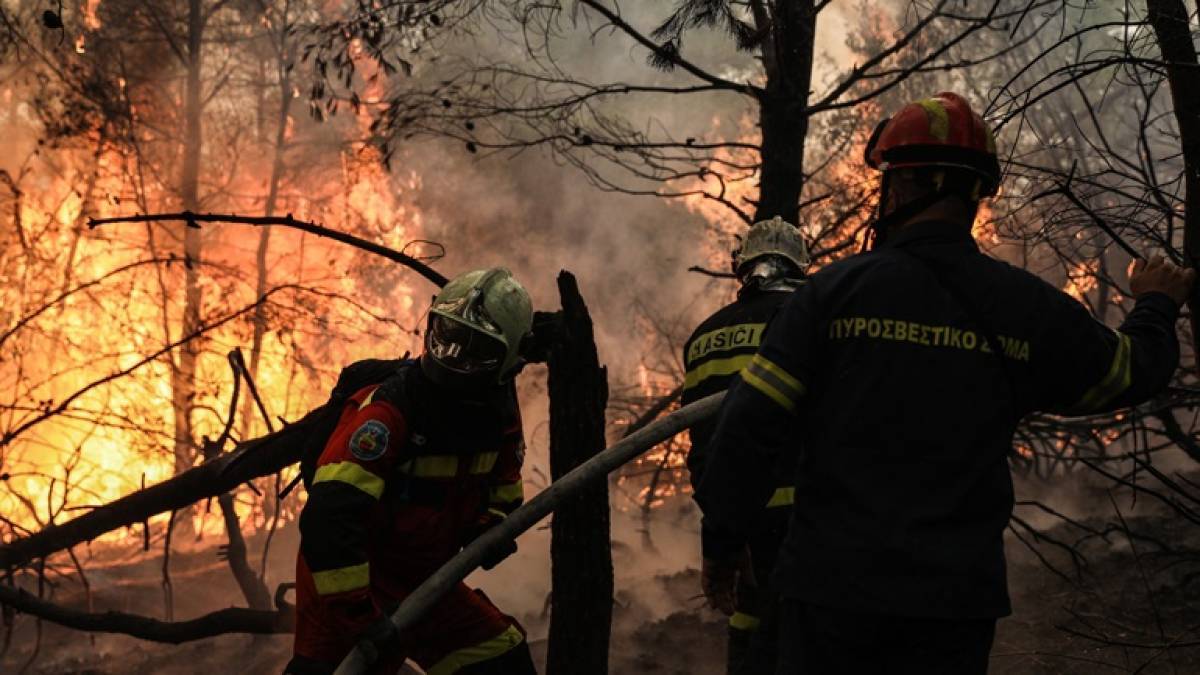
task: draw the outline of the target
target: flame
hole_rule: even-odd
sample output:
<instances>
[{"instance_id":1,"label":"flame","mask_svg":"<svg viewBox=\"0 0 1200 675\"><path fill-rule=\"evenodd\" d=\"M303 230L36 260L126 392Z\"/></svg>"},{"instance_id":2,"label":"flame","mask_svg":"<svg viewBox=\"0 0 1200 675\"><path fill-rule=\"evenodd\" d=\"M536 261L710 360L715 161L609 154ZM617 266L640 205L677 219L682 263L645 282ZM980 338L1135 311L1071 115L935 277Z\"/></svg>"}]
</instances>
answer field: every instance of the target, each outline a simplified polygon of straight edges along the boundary
<instances>
[{"instance_id":1,"label":"flame","mask_svg":"<svg viewBox=\"0 0 1200 675\"><path fill-rule=\"evenodd\" d=\"M0 436L77 394L63 413L31 427L0 449L0 538L5 540L69 518L174 475L171 357L163 356L107 383L101 380L133 366L181 335L183 324L183 264L179 261L181 225L110 225L90 233L84 226L85 218L121 215L142 210L132 177L157 168L109 145L95 151L100 139L91 135L75 146L20 157L16 145L9 150L15 162L26 161L24 173L0 159L19 186L20 199L0 180L0 337L11 330L0 356ZM413 300L424 281L353 248L293 231L277 229L270 238L268 287L295 283L305 290L273 294L256 382L270 416L294 419L324 400L341 365L366 357L393 357L419 346L413 331L423 305ZM417 174L390 175L381 165L378 152L360 143L280 186L279 212L289 212L397 249L421 235L422 218L413 198L423 179ZM250 360L251 313L259 229L235 225L205 225L200 279L202 324L242 311L240 315L202 338L195 376L194 439L216 438L224 430L233 381L225 353L238 346ZM240 166L227 184L245 186L219 210L261 215L272 158L269 151ZM141 197L148 212L178 211L168 174L161 185L149 182ZM266 524L264 499L235 500L245 530ZM10 138L38 138L31 119L0 119L0 125ZM193 526L203 534L223 531L220 515L195 513ZM360 125L344 125L340 132L354 140L362 137ZM140 531L105 534L105 543L141 535ZM266 425L255 412L250 435L263 434ZM153 519L151 529L161 537L166 515ZM206 158L213 183L224 168ZM292 498L284 517L293 517L301 504ZM290 135L312 132L289 123ZM174 255L174 262L147 262Z\"/></svg>"},{"instance_id":2,"label":"flame","mask_svg":"<svg viewBox=\"0 0 1200 675\"><path fill-rule=\"evenodd\" d=\"M84 24L87 29L95 31L101 28L101 22L99 18L98 12L100 4L100 0L86 0L83 8Z\"/></svg>"},{"instance_id":3,"label":"flame","mask_svg":"<svg viewBox=\"0 0 1200 675\"><path fill-rule=\"evenodd\" d=\"M1095 289L1098 285L1096 274L1099 267L1099 259L1075 264L1068 272L1068 279L1062 290L1083 303L1085 295Z\"/></svg>"}]
</instances>

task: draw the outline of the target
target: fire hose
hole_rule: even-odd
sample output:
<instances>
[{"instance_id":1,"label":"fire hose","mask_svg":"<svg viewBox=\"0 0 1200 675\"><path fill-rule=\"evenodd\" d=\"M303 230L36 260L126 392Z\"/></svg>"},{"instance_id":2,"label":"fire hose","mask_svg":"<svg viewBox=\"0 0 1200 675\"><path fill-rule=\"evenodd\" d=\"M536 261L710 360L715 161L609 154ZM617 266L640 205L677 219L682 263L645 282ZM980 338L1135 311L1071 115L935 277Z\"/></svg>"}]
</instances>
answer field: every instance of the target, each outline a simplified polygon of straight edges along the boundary
<instances>
[{"instance_id":1,"label":"fire hose","mask_svg":"<svg viewBox=\"0 0 1200 675\"><path fill-rule=\"evenodd\" d=\"M484 533L446 563L412 592L390 617L399 632L407 631L448 591L478 567L491 551L531 528L582 487L604 478L611 472L662 442L716 413L725 393L719 392L685 406L661 418L615 443L571 471L517 509L502 522ZM371 664L362 647L355 647L335 671L335 675L362 675Z\"/></svg>"}]
</instances>

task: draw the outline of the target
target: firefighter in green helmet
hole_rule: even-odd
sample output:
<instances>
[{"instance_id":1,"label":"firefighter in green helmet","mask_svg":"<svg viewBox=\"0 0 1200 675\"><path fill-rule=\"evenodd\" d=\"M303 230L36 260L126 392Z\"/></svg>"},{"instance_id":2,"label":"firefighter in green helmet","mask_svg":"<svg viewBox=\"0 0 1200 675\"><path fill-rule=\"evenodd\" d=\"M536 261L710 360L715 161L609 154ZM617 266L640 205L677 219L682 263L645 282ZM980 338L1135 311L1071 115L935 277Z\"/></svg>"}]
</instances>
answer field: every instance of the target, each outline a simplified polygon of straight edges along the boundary
<instances>
[{"instance_id":1,"label":"firefighter in green helmet","mask_svg":"<svg viewBox=\"0 0 1200 675\"><path fill-rule=\"evenodd\" d=\"M685 405L727 388L734 375L753 357L770 318L802 282L809 262L808 250L796 227L777 217L754 224L733 254L732 268L741 285L736 299L703 321L684 345L685 381L682 400ZM728 623L727 672L731 675L774 674L775 637L774 602L766 583L787 528L788 506L792 504L791 468L781 467L777 488L764 505L752 529L748 549L755 580L743 575L737 590L737 606ZM689 430L692 444L687 461L693 486L699 485L710 453L709 440L713 431L713 420L705 420Z\"/></svg>"},{"instance_id":2,"label":"firefighter in green helmet","mask_svg":"<svg viewBox=\"0 0 1200 675\"><path fill-rule=\"evenodd\" d=\"M522 503L523 432L512 381L524 364L520 351L532 328L532 305L528 294L505 268L470 271L449 281L430 307L423 354L417 360L396 361L382 382L362 387L345 397L340 416L306 480L310 496L300 518L301 542L297 563L297 620L294 655L285 672L294 675L331 673L357 643L380 657L371 673L395 673L409 657L431 675L536 675L523 630L514 619L496 608L483 593L458 583L411 631L399 636L388 617L405 597L463 547ZM487 570L516 549L515 543L484 565Z\"/></svg>"}]
</instances>

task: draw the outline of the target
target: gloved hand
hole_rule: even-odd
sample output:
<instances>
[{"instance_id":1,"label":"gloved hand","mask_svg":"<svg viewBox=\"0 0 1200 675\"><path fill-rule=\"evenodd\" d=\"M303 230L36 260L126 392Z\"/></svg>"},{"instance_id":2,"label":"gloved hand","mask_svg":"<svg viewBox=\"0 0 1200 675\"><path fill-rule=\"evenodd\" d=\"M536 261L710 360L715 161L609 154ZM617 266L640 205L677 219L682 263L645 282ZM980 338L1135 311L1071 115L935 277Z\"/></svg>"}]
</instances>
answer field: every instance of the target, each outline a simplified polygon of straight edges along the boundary
<instances>
[{"instance_id":1,"label":"gloved hand","mask_svg":"<svg viewBox=\"0 0 1200 675\"><path fill-rule=\"evenodd\" d=\"M533 363L543 363L548 360L551 347L559 340L561 332L561 319L560 312L549 312L539 311L534 313L533 324L530 332L522 341L520 348L521 355L527 361Z\"/></svg>"},{"instance_id":2,"label":"gloved hand","mask_svg":"<svg viewBox=\"0 0 1200 675\"><path fill-rule=\"evenodd\" d=\"M399 632L389 616L384 615L368 626L359 636L358 646L363 652L368 664L375 664L379 659L381 654L399 646L400 636Z\"/></svg>"},{"instance_id":3,"label":"gloved hand","mask_svg":"<svg viewBox=\"0 0 1200 675\"><path fill-rule=\"evenodd\" d=\"M735 612L737 582L740 575L751 585L756 585L748 549L739 556L728 560L716 560L704 558L702 562L701 581L703 591L709 606L727 615L731 615Z\"/></svg>"},{"instance_id":4,"label":"gloved hand","mask_svg":"<svg viewBox=\"0 0 1200 675\"><path fill-rule=\"evenodd\" d=\"M465 547L491 528L503 522L504 516L491 510L480 516L475 526L471 528L462 542L462 546ZM517 551L518 547L515 540L510 540L494 548L481 563L482 570L490 570Z\"/></svg>"}]
</instances>

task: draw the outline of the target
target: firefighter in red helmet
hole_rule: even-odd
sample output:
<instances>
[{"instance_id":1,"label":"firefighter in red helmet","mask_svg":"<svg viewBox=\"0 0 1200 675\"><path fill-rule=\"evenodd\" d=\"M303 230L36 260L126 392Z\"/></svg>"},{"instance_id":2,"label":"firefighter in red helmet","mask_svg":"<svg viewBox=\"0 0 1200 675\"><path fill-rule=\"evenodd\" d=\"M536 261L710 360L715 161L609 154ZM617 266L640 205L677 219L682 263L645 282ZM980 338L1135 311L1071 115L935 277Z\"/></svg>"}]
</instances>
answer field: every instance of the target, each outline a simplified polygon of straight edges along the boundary
<instances>
[{"instance_id":1,"label":"firefighter in red helmet","mask_svg":"<svg viewBox=\"0 0 1200 675\"><path fill-rule=\"evenodd\" d=\"M970 235L979 200L997 192L1001 174L992 133L962 97L947 92L906 106L877 128L866 150L867 164L882 171L882 193L871 251L822 268L794 293L769 326L757 353L734 381L717 420L704 479L695 496L703 512L703 587L710 604L730 612L746 531L777 484L773 471L781 455L799 456L791 521L772 579L781 596L781 673L905 673L970 675L986 673L997 618L1010 614L1002 536L1013 507L1013 486L1007 463L1017 422L1028 413L1087 414L1135 405L1165 388L1179 361L1174 323L1193 285L1195 274L1156 259L1133 265L1129 284L1136 303L1118 329L1098 323L1080 303L1036 276L981 253Z\"/></svg>"},{"instance_id":2,"label":"firefighter in red helmet","mask_svg":"<svg viewBox=\"0 0 1200 675\"><path fill-rule=\"evenodd\" d=\"M512 381L524 363L519 352L532 327L530 296L505 268L469 271L449 281L431 305L422 358L397 362L391 375L346 397L337 424L318 447L311 476L304 476L310 497L300 517L301 544L297 562L297 623L293 658L284 672L288 675L330 674L356 644L381 658L370 672L379 675L398 672L407 656L431 675L536 675L522 627L492 604L484 594L461 583L446 594L410 632L399 636L389 617L402 600L463 547L522 503L523 430ZM484 564L486 570L515 549L515 543Z\"/></svg>"}]
</instances>

